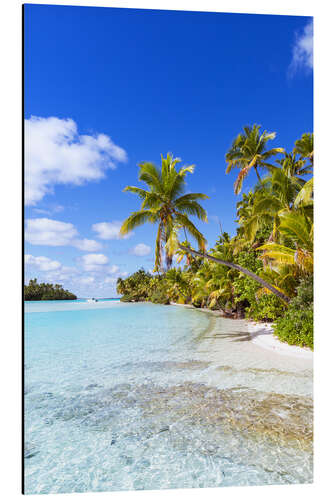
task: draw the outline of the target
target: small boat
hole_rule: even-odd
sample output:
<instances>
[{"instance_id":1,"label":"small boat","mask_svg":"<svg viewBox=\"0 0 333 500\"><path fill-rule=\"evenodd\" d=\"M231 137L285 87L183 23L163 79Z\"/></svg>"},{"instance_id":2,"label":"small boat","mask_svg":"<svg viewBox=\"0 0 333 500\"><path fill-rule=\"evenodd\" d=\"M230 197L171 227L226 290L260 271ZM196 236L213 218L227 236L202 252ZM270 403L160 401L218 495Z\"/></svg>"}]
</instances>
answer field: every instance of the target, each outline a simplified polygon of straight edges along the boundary
<instances>
[{"instance_id":1,"label":"small boat","mask_svg":"<svg viewBox=\"0 0 333 500\"><path fill-rule=\"evenodd\" d=\"M94 302L98 302L98 300L94 298L89 298L91 299L87 299L87 302L91 303Z\"/></svg>"}]
</instances>

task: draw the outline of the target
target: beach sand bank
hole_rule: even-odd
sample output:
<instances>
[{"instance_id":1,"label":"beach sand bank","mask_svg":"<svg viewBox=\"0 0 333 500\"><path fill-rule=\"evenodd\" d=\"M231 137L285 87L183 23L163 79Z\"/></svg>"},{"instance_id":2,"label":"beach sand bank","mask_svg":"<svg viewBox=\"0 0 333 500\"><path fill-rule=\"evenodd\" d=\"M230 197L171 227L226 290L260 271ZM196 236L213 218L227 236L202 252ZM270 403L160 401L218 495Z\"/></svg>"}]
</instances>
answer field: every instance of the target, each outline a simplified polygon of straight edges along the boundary
<instances>
[{"instance_id":1,"label":"beach sand bank","mask_svg":"<svg viewBox=\"0 0 333 500\"><path fill-rule=\"evenodd\" d=\"M214 316L219 319L220 326L224 324L231 326L235 324L236 329L240 327L249 333L248 340L250 342L261 349L268 350L278 355L285 356L300 360L304 360L304 367L308 368L312 367L313 359L313 352L311 349L304 347L290 345L279 340L274 334L273 327L268 323L261 323L248 320L239 320L224 318L220 312L202 308L195 308L190 305L185 305L173 303L171 305L195 309ZM217 340L219 333L218 327L216 331L209 332L209 339L202 339L204 340L208 340L215 336ZM218 346L214 345L214 352ZM263 356L266 353L262 352Z\"/></svg>"}]
</instances>

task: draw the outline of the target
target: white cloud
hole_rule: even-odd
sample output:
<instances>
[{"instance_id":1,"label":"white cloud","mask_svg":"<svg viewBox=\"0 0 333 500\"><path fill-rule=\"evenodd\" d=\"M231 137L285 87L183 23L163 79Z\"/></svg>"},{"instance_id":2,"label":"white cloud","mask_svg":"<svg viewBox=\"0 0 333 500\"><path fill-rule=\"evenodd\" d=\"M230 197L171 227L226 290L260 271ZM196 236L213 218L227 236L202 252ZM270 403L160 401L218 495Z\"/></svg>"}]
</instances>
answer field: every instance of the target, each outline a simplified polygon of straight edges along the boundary
<instances>
[{"instance_id":1,"label":"white cloud","mask_svg":"<svg viewBox=\"0 0 333 500\"><path fill-rule=\"evenodd\" d=\"M49 282L56 283L60 283L67 282L72 283L74 279L75 279L79 272L77 268L66 266L61 266L61 268L55 271L48 272L45 276L45 279Z\"/></svg>"},{"instance_id":2,"label":"white cloud","mask_svg":"<svg viewBox=\"0 0 333 500\"><path fill-rule=\"evenodd\" d=\"M82 256L79 260L79 261L85 271L99 271L101 270L101 266L103 266L107 264L109 260L104 254L89 254Z\"/></svg>"},{"instance_id":3,"label":"white cloud","mask_svg":"<svg viewBox=\"0 0 333 500\"><path fill-rule=\"evenodd\" d=\"M36 257L29 254L25 254L25 277L27 284L29 279L37 277L38 281L42 281L56 284L60 284L74 293L79 297L87 297L94 296L105 297L116 296L116 284L118 277L124 277L128 276L128 272L120 270L119 266L115 265L110 265L108 257L103 254L87 254L77 259L78 266L74 267L64 266L59 262L43 256Z\"/></svg>"},{"instance_id":4,"label":"white cloud","mask_svg":"<svg viewBox=\"0 0 333 500\"><path fill-rule=\"evenodd\" d=\"M60 269L62 267L60 262L53 260L50 259L44 256L41 256L35 257L29 254L25 254L25 263L26 265L30 265L36 267L38 270L43 271L52 271Z\"/></svg>"},{"instance_id":5,"label":"white cloud","mask_svg":"<svg viewBox=\"0 0 333 500\"><path fill-rule=\"evenodd\" d=\"M109 274L114 274L118 272L119 271L119 267L117 265L113 265L109 267L107 271L108 273Z\"/></svg>"},{"instance_id":6,"label":"white cloud","mask_svg":"<svg viewBox=\"0 0 333 500\"><path fill-rule=\"evenodd\" d=\"M151 251L151 247L142 243L138 244L131 250L131 253L137 256L144 256L149 255Z\"/></svg>"},{"instance_id":7,"label":"white cloud","mask_svg":"<svg viewBox=\"0 0 333 500\"><path fill-rule=\"evenodd\" d=\"M78 233L73 224L45 218L27 219L26 232L25 237L28 242L34 245L63 246L70 245L74 238Z\"/></svg>"},{"instance_id":8,"label":"white cloud","mask_svg":"<svg viewBox=\"0 0 333 500\"><path fill-rule=\"evenodd\" d=\"M313 21L311 20L304 28L301 33L296 34L296 38L295 43L293 49L292 60L290 65L289 70L291 76L299 69L303 68L309 70L313 70Z\"/></svg>"},{"instance_id":9,"label":"white cloud","mask_svg":"<svg viewBox=\"0 0 333 500\"><path fill-rule=\"evenodd\" d=\"M126 152L118 146L106 134L90 135L79 135L76 123L71 119L61 119L54 117L42 118L33 116L25 121L25 204L34 205L49 193L53 193L54 185L61 184L81 185L90 181L96 181L104 177L106 169L116 169L116 163L126 161L127 157Z\"/></svg>"},{"instance_id":10,"label":"white cloud","mask_svg":"<svg viewBox=\"0 0 333 500\"><path fill-rule=\"evenodd\" d=\"M126 235L122 236L120 234L120 230L122 223L121 221L112 221L110 222L104 222L96 223L92 225L92 230L97 233L97 237L104 240L121 239L126 239L130 238L133 234L132 232Z\"/></svg>"},{"instance_id":11,"label":"white cloud","mask_svg":"<svg viewBox=\"0 0 333 500\"><path fill-rule=\"evenodd\" d=\"M34 268L34 272L39 271L45 273L43 276L47 281L57 283L64 281L72 280L79 272L77 268L67 266L63 266L60 262L56 261L44 256L40 256L36 257L29 254L24 254L26 270L29 273L31 273L31 267Z\"/></svg>"},{"instance_id":12,"label":"white cloud","mask_svg":"<svg viewBox=\"0 0 333 500\"><path fill-rule=\"evenodd\" d=\"M46 209L41 209L35 208L33 209L35 213L43 215L51 215L51 211Z\"/></svg>"},{"instance_id":13,"label":"white cloud","mask_svg":"<svg viewBox=\"0 0 333 500\"><path fill-rule=\"evenodd\" d=\"M117 282L117 278L107 277L106 279L105 277L104 284L115 284Z\"/></svg>"},{"instance_id":14,"label":"white cloud","mask_svg":"<svg viewBox=\"0 0 333 500\"><path fill-rule=\"evenodd\" d=\"M98 242L94 240L86 239L82 239L80 240L73 240L71 244L73 246L83 251L88 251L88 252L100 250L103 246Z\"/></svg>"},{"instance_id":15,"label":"white cloud","mask_svg":"<svg viewBox=\"0 0 333 500\"><path fill-rule=\"evenodd\" d=\"M96 251L101 249L101 244L95 240L85 239L79 239L75 237L78 236L78 232L74 225L70 223L55 220L47 218L37 218L33 219L27 219L26 225L25 238L30 244L36 245L59 246L73 246L83 251Z\"/></svg>"},{"instance_id":16,"label":"white cloud","mask_svg":"<svg viewBox=\"0 0 333 500\"><path fill-rule=\"evenodd\" d=\"M51 209L33 208L33 210L34 212L38 214L45 215L51 215L54 213L58 213L63 211L64 209L64 207L60 205L57 205L50 208Z\"/></svg>"},{"instance_id":17,"label":"white cloud","mask_svg":"<svg viewBox=\"0 0 333 500\"><path fill-rule=\"evenodd\" d=\"M91 284L95 282L95 278L92 276L85 276L78 279L78 282L83 285Z\"/></svg>"}]
</instances>

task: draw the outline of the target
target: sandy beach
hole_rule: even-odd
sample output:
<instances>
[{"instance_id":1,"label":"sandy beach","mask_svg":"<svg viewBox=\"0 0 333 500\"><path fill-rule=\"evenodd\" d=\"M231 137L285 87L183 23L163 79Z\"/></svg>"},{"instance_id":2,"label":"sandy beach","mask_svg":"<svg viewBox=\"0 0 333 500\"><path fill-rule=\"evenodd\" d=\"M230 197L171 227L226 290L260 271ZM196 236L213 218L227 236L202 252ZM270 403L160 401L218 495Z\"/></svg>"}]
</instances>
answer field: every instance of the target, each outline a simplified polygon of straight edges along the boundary
<instances>
[{"instance_id":1,"label":"sandy beach","mask_svg":"<svg viewBox=\"0 0 333 500\"><path fill-rule=\"evenodd\" d=\"M207 314L211 314L221 322L234 322L238 327L240 321L244 330L248 332L248 341L262 349L262 355L268 355L264 350L268 350L280 356L286 356L291 358L298 359L297 364L303 364L298 360L304 360L304 368L312 368L313 358L313 351L306 347L294 346L280 341L274 334L273 327L268 323L261 323L248 320L237 320L224 318L219 312L203 308L199 309L195 308ZM217 340L219 332L215 325L213 331L208 333L207 338L203 338L206 342L213 339ZM171 305L195 309L193 306L184 304L171 303ZM216 358L216 350L218 351L218 345L215 341L213 350Z\"/></svg>"}]
</instances>

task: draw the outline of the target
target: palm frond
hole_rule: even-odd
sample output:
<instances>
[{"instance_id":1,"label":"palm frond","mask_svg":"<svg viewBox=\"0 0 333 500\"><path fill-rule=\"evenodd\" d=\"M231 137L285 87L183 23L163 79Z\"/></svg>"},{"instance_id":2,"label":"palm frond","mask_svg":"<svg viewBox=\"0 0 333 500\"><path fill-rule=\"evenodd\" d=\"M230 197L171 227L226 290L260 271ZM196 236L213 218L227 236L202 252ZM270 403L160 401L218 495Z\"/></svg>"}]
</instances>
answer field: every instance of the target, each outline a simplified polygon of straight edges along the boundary
<instances>
[{"instance_id":1,"label":"palm frond","mask_svg":"<svg viewBox=\"0 0 333 500\"><path fill-rule=\"evenodd\" d=\"M138 195L140 198L144 200L149 193L150 192L143 189L139 188L135 186L126 186L123 190L124 192L128 192L127 191Z\"/></svg>"},{"instance_id":2,"label":"palm frond","mask_svg":"<svg viewBox=\"0 0 333 500\"><path fill-rule=\"evenodd\" d=\"M203 251L205 250L206 240L202 234L195 226L185 214L181 214L180 212L176 212L176 216L175 218L178 223L179 223L188 230L188 231L196 241L198 244L199 248Z\"/></svg>"},{"instance_id":3,"label":"palm frond","mask_svg":"<svg viewBox=\"0 0 333 500\"><path fill-rule=\"evenodd\" d=\"M307 182L306 182L296 197L294 203L295 207L308 205L313 202L313 177Z\"/></svg>"},{"instance_id":4,"label":"palm frond","mask_svg":"<svg viewBox=\"0 0 333 500\"><path fill-rule=\"evenodd\" d=\"M297 247L302 248L306 250L313 251L313 240L312 233L313 223L308 218L305 214L298 212L284 212L280 214L280 231L294 241Z\"/></svg>"},{"instance_id":5,"label":"palm frond","mask_svg":"<svg viewBox=\"0 0 333 500\"><path fill-rule=\"evenodd\" d=\"M157 221L158 216L156 212L152 210L139 210L141 211L134 212L124 221L121 227L120 232L121 235L126 235L134 229L144 224L145 222L149 222L153 223Z\"/></svg>"},{"instance_id":6,"label":"palm frond","mask_svg":"<svg viewBox=\"0 0 333 500\"><path fill-rule=\"evenodd\" d=\"M260 258L268 258L276 261L279 265L284 264L295 265L295 250L285 246L272 242L263 245L257 248L258 251L265 251Z\"/></svg>"},{"instance_id":7,"label":"palm frond","mask_svg":"<svg viewBox=\"0 0 333 500\"><path fill-rule=\"evenodd\" d=\"M139 164L140 169L139 174L139 180L144 182L148 184L153 190L161 192L162 188L161 172L152 162L146 162Z\"/></svg>"},{"instance_id":8,"label":"palm frond","mask_svg":"<svg viewBox=\"0 0 333 500\"><path fill-rule=\"evenodd\" d=\"M207 222L207 213L205 209L198 203L195 201L186 201L186 200L182 202L175 202L175 206L177 210L184 214L193 215L197 217L199 219L205 222Z\"/></svg>"}]
</instances>

